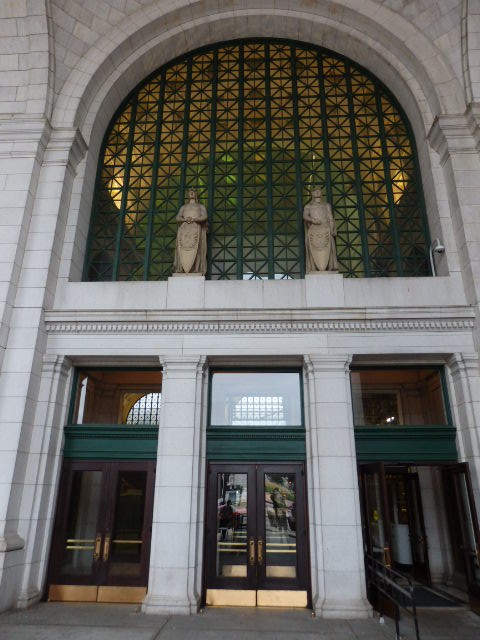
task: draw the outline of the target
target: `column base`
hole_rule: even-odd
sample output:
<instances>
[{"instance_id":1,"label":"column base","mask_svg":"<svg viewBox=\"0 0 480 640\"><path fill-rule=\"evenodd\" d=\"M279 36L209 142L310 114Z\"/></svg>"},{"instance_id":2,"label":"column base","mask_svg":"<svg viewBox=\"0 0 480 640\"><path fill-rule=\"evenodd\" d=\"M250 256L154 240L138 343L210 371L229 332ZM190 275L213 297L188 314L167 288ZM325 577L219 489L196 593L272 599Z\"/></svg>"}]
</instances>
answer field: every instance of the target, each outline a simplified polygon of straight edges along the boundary
<instances>
[{"instance_id":1,"label":"column base","mask_svg":"<svg viewBox=\"0 0 480 640\"><path fill-rule=\"evenodd\" d=\"M337 600L327 599L318 605L316 605L314 610L316 615L323 618L342 619L364 619L371 618L373 614L373 610L370 604L366 599L352 600Z\"/></svg>"},{"instance_id":2,"label":"column base","mask_svg":"<svg viewBox=\"0 0 480 640\"><path fill-rule=\"evenodd\" d=\"M172 615L190 615L198 613L198 603L192 603L185 601L177 601L166 598L155 596L148 596L148 593L142 604L142 612L149 614L156 614L163 615L167 614Z\"/></svg>"},{"instance_id":3,"label":"column base","mask_svg":"<svg viewBox=\"0 0 480 640\"><path fill-rule=\"evenodd\" d=\"M32 587L27 591L21 593L17 601L17 609L27 609L39 603L41 599L41 595L40 591L36 588Z\"/></svg>"}]
</instances>

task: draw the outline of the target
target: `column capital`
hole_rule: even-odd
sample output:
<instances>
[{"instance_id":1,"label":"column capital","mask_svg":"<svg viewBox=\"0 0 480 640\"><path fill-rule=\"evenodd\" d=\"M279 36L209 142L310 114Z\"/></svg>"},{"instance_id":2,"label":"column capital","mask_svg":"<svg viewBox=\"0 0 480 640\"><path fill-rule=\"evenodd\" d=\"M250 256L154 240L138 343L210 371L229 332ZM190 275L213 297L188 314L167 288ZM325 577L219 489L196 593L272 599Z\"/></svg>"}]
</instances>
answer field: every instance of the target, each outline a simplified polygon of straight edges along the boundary
<instances>
[{"instance_id":1,"label":"column capital","mask_svg":"<svg viewBox=\"0 0 480 640\"><path fill-rule=\"evenodd\" d=\"M165 374L168 375L169 371L195 371L195 373L203 371L206 363L206 356L202 355L187 355L183 356L173 355L166 355L158 357Z\"/></svg>"},{"instance_id":2,"label":"column capital","mask_svg":"<svg viewBox=\"0 0 480 640\"><path fill-rule=\"evenodd\" d=\"M326 355L308 354L304 356L304 368L307 374L315 372L339 372L348 373L350 369L350 365L352 360L352 354Z\"/></svg>"},{"instance_id":3,"label":"column capital","mask_svg":"<svg viewBox=\"0 0 480 640\"><path fill-rule=\"evenodd\" d=\"M83 159L88 147L80 131L75 128L58 128L52 130L48 144L45 153L43 164L45 166L65 166L74 173L79 162Z\"/></svg>"},{"instance_id":4,"label":"column capital","mask_svg":"<svg viewBox=\"0 0 480 640\"><path fill-rule=\"evenodd\" d=\"M51 125L48 119L44 118L15 117L4 121L0 121L0 158L22 158L29 159L42 157L51 135L52 129Z\"/></svg>"},{"instance_id":5,"label":"column capital","mask_svg":"<svg viewBox=\"0 0 480 640\"><path fill-rule=\"evenodd\" d=\"M470 353L455 353L450 356L447 361L447 364L453 377L460 375L471 375L478 376L480 373L480 364L479 355L474 352Z\"/></svg>"},{"instance_id":6,"label":"column capital","mask_svg":"<svg viewBox=\"0 0 480 640\"><path fill-rule=\"evenodd\" d=\"M476 112L469 109L463 114L458 114L440 115L436 116L427 137L432 148L439 154L441 165L444 165L448 158L454 154L478 154L480 146L480 135L476 118Z\"/></svg>"},{"instance_id":7,"label":"column capital","mask_svg":"<svg viewBox=\"0 0 480 640\"><path fill-rule=\"evenodd\" d=\"M71 361L66 356L57 354L46 353L43 357L43 371L46 373L58 373L63 376L66 376L70 370L72 366Z\"/></svg>"}]
</instances>

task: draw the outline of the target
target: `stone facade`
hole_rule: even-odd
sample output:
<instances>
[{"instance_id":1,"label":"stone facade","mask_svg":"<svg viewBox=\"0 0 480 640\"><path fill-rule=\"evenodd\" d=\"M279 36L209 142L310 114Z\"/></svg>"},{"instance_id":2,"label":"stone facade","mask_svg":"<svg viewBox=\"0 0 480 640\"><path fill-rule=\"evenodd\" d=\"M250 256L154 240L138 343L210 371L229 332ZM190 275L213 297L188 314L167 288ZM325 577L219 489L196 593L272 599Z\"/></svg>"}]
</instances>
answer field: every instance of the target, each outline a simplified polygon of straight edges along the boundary
<instances>
[{"instance_id":1,"label":"stone facade","mask_svg":"<svg viewBox=\"0 0 480 640\"><path fill-rule=\"evenodd\" d=\"M313 608L322 616L367 616L355 451L348 371L350 359L385 363L445 365L460 460L469 462L477 498L480 475L480 377L478 355L480 340L480 5L471 1L330 0L322 3L293 0L101 0L4 0L0 7L0 499L0 608L26 607L40 600L44 590L73 369L77 364L126 366L162 364L165 376L148 595L145 610L195 612L200 599L204 516L206 359L227 358L233 364L253 358L268 366L295 358L304 367ZM442 239L447 251L435 257L437 278L344 279L339 275L308 275L304 280L251 282L178 278L163 282L81 283L81 279L99 148L106 127L121 101L148 73L181 54L208 43L251 36L290 38L329 48L362 64L390 88L408 115L417 143L431 237ZM163 552L174 528L176 547L170 555Z\"/></svg>"}]
</instances>

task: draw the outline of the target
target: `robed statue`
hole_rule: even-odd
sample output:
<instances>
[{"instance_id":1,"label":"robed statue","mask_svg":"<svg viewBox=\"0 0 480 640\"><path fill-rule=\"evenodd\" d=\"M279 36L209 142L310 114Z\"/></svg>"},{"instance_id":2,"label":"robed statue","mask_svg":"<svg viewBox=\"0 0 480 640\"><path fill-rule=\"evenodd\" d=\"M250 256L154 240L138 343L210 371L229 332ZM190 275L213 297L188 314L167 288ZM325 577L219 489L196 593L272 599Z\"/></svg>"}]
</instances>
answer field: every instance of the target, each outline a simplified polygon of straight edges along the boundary
<instances>
[{"instance_id":1,"label":"robed statue","mask_svg":"<svg viewBox=\"0 0 480 640\"><path fill-rule=\"evenodd\" d=\"M198 202L198 197L195 189L190 189L188 193L188 200L180 209L176 217L176 221L179 225L177 231L174 265L174 273L192 273L205 275L207 268L207 240L206 236L207 232L207 220L208 218L206 208Z\"/></svg>"},{"instance_id":2,"label":"robed statue","mask_svg":"<svg viewBox=\"0 0 480 640\"><path fill-rule=\"evenodd\" d=\"M320 187L315 187L312 192L312 198L306 205L304 209L303 216L305 227L306 272L311 273L327 271L338 271L338 264L335 244L336 226L331 207L322 197L322 191Z\"/></svg>"}]
</instances>

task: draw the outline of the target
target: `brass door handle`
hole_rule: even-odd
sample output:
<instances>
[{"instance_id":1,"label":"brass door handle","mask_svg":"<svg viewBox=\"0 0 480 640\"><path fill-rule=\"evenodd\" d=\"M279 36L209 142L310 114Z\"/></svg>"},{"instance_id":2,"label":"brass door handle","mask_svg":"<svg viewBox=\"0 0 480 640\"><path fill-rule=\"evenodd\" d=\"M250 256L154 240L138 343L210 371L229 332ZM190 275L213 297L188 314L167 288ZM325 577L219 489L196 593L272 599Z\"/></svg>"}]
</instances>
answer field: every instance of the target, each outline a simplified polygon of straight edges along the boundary
<instances>
[{"instance_id":1,"label":"brass door handle","mask_svg":"<svg viewBox=\"0 0 480 640\"><path fill-rule=\"evenodd\" d=\"M110 546L110 534L105 537L103 555L103 562L107 562L109 558Z\"/></svg>"},{"instance_id":2,"label":"brass door handle","mask_svg":"<svg viewBox=\"0 0 480 640\"><path fill-rule=\"evenodd\" d=\"M255 566L255 540L253 537L249 539L249 562L251 566Z\"/></svg>"},{"instance_id":3,"label":"brass door handle","mask_svg":"<svg viewBox=\"0 0 480 640\"><path fill-rule=\"evenodd\" d=\"M258 565L263 565L263 540L262 538L258 538L257 545L257 549Z\"/></svg>"},{"instance_id":4,"label":"brass door handle","mask_svg":"<svg viewBox=\"0 0 480 640\"><path fill-rule=\"evenodd\" d=\"M93 558L94 561L98 561L100 557L101 546L102 540L102 536L99 534L96 535L95 542Z\"/></svg>"}]
</instances>

